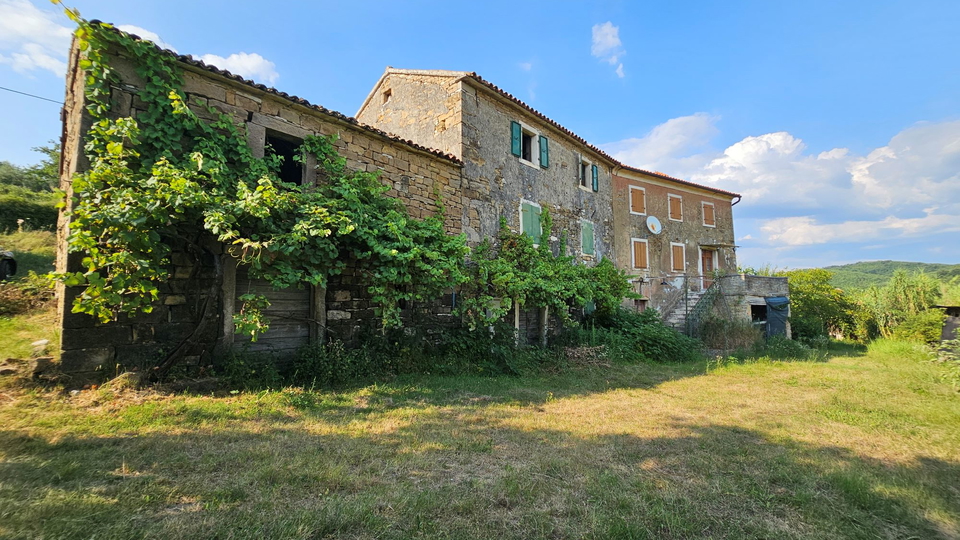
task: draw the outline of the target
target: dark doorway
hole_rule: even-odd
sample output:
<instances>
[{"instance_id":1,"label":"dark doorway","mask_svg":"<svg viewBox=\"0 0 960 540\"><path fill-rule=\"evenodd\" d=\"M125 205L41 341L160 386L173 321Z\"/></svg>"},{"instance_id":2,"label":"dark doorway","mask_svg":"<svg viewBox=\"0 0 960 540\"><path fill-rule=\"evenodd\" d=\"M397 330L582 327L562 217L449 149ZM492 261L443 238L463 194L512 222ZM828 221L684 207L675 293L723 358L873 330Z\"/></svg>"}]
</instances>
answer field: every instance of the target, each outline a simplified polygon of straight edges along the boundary
<instances>
[{"instance_id":1,"label":"dark doorway","mask_svg":"<svg viewBox=\"0 0 960 540\"><path fill-rule=\"evenodd\" d=\"M767 316L766 333L767 337L779 335L786 336L786 325L789 312L789 299L786 297L766 297Z\"/></svg>"}]
</instances>

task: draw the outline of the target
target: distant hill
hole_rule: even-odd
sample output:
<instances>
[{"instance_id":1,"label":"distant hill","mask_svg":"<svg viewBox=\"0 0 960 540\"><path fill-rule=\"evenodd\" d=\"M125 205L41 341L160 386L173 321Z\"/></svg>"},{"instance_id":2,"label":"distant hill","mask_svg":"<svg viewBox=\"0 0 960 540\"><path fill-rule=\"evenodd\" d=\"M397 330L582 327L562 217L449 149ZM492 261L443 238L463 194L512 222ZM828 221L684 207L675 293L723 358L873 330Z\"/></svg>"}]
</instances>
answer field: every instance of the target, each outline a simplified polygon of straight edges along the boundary
<instances>
[{"instance_id":1,"label":"distant hill","mask_svg":"<svg viewBox=\"0 0 960 540\"><path fill-rule=\"evenodd\" d=\"M864 289L873 286L885 286L896 270L901 269L911 273L922 271L934 278L944 281L948 281L960 275L960 264L944 264L892 261L887 260L883 261L873 261L825 267L824 269L833 273L832 284L840 289Z\"/></svg>"}]
</instances>

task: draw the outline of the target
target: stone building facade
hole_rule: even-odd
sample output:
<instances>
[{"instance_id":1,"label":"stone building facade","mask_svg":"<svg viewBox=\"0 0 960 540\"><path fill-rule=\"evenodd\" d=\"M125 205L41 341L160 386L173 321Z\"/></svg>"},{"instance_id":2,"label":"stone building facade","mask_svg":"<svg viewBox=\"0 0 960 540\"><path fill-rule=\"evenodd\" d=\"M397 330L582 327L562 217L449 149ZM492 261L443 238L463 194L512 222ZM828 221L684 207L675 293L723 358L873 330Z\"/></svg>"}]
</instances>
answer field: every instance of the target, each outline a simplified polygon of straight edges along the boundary
<instances>
[{"instance_id":1,"label":"stone building facade","mask_svg":"<svg viewBox=\"0 0 960 540\"><path fill-rule=\"evenodd\" d=\"M502 220L511 228L539 237L542 213L548 208L553 218L552 245L565 233L568 253L576 255L578 263L591 265L606 257L633 276L638 291L646 298L638 307L655 307L663 311L676 305L677 294L706 289L715 271L732 273L736 268L732 210L740 195L627 166L473 72L386 69L354 119L169 51L182 70L187 101L201 117L209 106L230 117L245 134L253 155L262 156L267 145L274 149L293 148L308 135L337 135L336 147L351 168L379 172L390 196L400 199L414 218L435 214L438 196L445 208L445 227L450 234L464 234L470 246L496 237ZM81 375L147 363L192 332L201 320L216 317L191 353L193 361L204 364L211 350L225 351L237 346L232 320L238 296L250 292L268 295L275 322L250 350L285 353L328 336L348 340L377 320L365 286L349 268L326 286L278 291L250 276L211 239L208 251L224 262L220 305L207 307L216 276L212 262L177 250L173 255L170 276L152 313L103 325L69 310L78 289L62 288L59 297L63 370ZM61 187L71 199L73 176L87 167L82 151L84 136L91 124L84 97L85 72L78 66L81 53L74 44L70 57L65 105ZM146 108L137 96L144 83L137 74L135 59L114 51L110 62L118 79L112 87L112 116L137 118ZM65 252L69 223L64 212L59 223L58 271L77 270L79 258ZM451 298L407 314L453 324ZM523 335L536 335L538 313L514 313ZM317 181L308 162L287 180L307 185ZM199 288L188 287L189 278L199 276ZM661 229L653 231L650 217L656 217Z\"/></svg>"}]
</instances>

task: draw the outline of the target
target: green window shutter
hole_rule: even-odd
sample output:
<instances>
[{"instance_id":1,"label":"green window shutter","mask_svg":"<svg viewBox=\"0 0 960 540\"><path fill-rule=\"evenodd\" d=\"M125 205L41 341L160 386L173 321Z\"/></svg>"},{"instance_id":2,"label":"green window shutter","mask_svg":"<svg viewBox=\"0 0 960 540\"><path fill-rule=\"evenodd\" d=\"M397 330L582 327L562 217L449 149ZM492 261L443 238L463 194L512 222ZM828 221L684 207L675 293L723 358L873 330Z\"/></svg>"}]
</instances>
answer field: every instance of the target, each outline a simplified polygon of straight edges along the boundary
<instances>
[{"instance_id":1,"label":"green window shutter","mask_svg":"<svg viewBox=\"0 0 960 540\"><path fill-rule=\"evenodd\" d=\"M599 173L597 165L592 165L592 190L596 193L599 189Z\"/></svg>"},{"instance_id":2,"label":"green window shutter","mask_svg":"<svg viewBox=\"0 0 960 540\"><path fill-rule=\"evenodd\" d=\"M522 136L522 132L521 125L515 121L511 121L511 151L514 156L520 157L522 152L522 144L521 140Z\"/></svg>"},{"instance_id":3,"label":"green window shutter","mask_svg":"<svg viewBox=\"0 0 960 540\"><path fill-rule=\"evenodd\" d=\"M594 240L594 227L592 223L586 222L581 222L581 233L582 251L584 255L595 255Z\"/></svg>"},{"instance_id":4,"label":"green window shutter","mask_svg":"<svg viewBox=\"0 0 960 540\"><path fill-rule=\"evenodd\" d=\"M531 237L535 244L539 244L540 240L541 232L540 216L541 210L535 206L524 202L521 206L522 233Z\"/></svg>"},{"instance_id":5,"label":"green window shutter","mask_svg":"<svg viewBox=\"0 0 960 540\"><path fill-rule=\"evenodd\" d=\"M549 168L549 143L548 138L541 135L539 138L540 162L540 166L543 168Z\"/></svg>"}]
</instances>

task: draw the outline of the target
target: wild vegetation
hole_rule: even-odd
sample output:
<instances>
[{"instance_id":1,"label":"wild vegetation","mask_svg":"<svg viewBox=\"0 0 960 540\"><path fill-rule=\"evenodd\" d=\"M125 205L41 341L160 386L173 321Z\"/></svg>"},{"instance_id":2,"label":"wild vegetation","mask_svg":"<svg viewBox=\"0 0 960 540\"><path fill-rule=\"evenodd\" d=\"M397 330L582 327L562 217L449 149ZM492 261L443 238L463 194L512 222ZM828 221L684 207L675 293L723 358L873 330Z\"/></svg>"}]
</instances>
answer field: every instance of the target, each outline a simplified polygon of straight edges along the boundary
<instances>
[{"instance_id":1,"label":"wild vegetation","mask_svg":"<svg viewBox=\"0 0 960 540\"><path fill-rule=\"evenodd\" d=\"M846 290L862 290L873 286L882 287L891 279L896 270L903 270L909 273L915 273L922 272L940 281L947 282L960 277L960 264L942 264L895 261L865 261L844 265L830 266L823 268L832 274L831 283L836 287Z\"/></svg>"}]
</instances>

